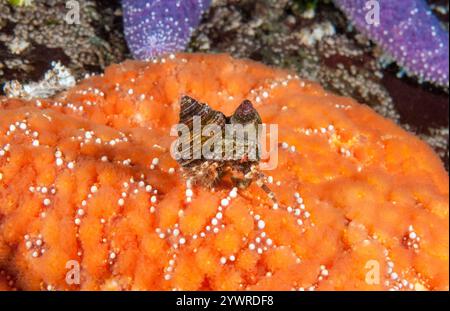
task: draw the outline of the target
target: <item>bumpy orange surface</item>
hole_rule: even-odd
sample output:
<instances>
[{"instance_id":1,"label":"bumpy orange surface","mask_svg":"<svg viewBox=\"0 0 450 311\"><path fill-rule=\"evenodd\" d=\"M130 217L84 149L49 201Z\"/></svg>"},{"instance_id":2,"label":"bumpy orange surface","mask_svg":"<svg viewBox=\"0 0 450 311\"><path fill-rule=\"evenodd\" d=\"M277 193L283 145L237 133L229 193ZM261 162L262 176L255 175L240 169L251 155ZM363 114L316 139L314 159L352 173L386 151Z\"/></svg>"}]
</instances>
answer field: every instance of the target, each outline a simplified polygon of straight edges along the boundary
<instances>
[{"instance_id":1,"label":"bumpy orange surface","mask_svg":"<svg viewBox=\"0 0 450 311\"><path fill-rule=\"evenodd\" d=\"M352 99L339 97L323 90L319 85L302 80L294 75L253 62L233 59L225 55L180 54L151 62L130 61L109 67L104 75L87 78L76 87L49 100L0 99L0 289L91 290L115 289L138 290L237 290L241 289L312 290L359 290L416 289L449 290L449 211L448 176L438 158L426 144ZM213 190L188 186L169 150L174 137L169 136L169 128L178 121L179 99L185 93L229 115L245 97L254 103L264 122L279 125L279 156L277 169L264 172L279 201L278 207L254 183L247 190L237 190L225 182ZM79 265L79 285L76 273Z\"/></svg>"}]
</instances>

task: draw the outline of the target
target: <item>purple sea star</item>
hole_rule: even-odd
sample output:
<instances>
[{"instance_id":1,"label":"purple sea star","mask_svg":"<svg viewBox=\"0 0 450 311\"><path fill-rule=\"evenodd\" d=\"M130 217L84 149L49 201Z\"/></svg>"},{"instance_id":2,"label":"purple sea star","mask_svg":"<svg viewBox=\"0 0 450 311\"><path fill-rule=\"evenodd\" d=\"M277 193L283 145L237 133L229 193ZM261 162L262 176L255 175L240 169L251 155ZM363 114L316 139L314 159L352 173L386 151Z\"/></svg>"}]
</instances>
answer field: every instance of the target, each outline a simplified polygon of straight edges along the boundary
<instances>
[{"instance_id":1,"label":"purple sea star","mask_svg":"<svg viewBox=\"0 0 450 311\"><path fill-rule=\"evenodd\" d=\"M333 0L346 14L356 27L386 51L409 73L416 75L419 79L433 82L437 84L447 86L449 82L449 43L448 32L442 29L436 17L432 14L424 0ZM193 29L198 26L201 15L210 5L211 0L122 0L124 15L125 34L129 47L136 59L145 59L166 53L184 50L188 42ZM379 25L367 23L366 18L369 10L366 5L374 2L378 3L380 8L380 21Z\"/></svg>"},{"instance_id":2,"label":"purple sea star","mask_svg":"<svg viewBox=\"0 0 450 311\"><path fill-rule=\"evenodd\" d=\"M407 72L418 76L419 80L426 80L440 85L449 86L449 40L448 33L442 28L437 19L430 10L424 0L378 0L380 11L380 25L366 23L366 16L369 10L366 6L369 0L334 0L337 5L346 13L358 30L364 33L392 56Z\"/></svg>"},{"instance_id":3,"label":"purple sea star","mask_svg":"<svg viewBox=\"0 0 450 311\"><path fill-rule=\"evenodd\" d=\"M128 45L135 58L140 59L147 59L165 53L180 51L184 49L189 39L192 32L198 25L202 14L205 9L209 7L211 0L122 0L125 34Z\"/></svg>"}]
</instances>

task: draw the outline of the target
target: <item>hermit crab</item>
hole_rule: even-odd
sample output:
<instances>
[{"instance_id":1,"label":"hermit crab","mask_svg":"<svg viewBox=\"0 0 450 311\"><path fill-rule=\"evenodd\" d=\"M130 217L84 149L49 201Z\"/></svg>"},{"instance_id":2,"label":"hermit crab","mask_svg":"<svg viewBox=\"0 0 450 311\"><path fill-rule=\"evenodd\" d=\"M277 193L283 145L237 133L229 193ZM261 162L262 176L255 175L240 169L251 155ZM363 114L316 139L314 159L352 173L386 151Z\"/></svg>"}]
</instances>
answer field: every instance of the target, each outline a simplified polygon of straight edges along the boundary
<instances>
[{"instance_id":1,"label":"hermit crab","mask_svg":"<svg viewBox=\"0 0 450 311\"><path fill-rule=\"evenodd\" d=\"M245 100L239 105L231 116L227 117L222 112L214 110L207 103L201 103L189 96L182 96L180 101L179 128L180 132L174 151L178 162L181 166L184 177L191 182L209 188L215 187L222 181L228 177L237 188L246 189L254 180L258 186L264 190L272 201L276 202L275 196L266 183L266 178L259 168L259 164L261 157L260 135L262 122L260 116L249 100Z\"/></svg>"}]
</instances>

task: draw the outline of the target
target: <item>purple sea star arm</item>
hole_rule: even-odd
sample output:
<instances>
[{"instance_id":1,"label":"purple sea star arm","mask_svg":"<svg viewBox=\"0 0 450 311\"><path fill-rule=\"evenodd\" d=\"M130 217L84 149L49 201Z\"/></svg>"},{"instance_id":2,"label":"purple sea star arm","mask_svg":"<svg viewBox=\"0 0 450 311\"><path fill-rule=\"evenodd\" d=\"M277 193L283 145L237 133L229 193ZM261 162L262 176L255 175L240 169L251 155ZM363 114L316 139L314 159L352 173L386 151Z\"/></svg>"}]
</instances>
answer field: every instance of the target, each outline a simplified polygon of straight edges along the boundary
<instances>
[{"instance_id":1,"label":"purple sea star arm","mask_svg":"<svg viewBox=\"0 0 450 311\"><path fill-rule=\"evenodd\" d=\"M449 40L448 33L440 26L439 22L430 10L424 0L378 0L380 8L380 22L378 26L366 22L366 16L369 10L365 6L368 0L334 0L337 5L344 11L358 29L366 34L372 40L378 44L394 58L407 72L415 74L421 79L445 86L449 85Z\"/></svg>"},{"instance_id":2,"label":"purple sea star arm","mask_svg":"<svg viewBox=\"0 0 450 311\"><path fill-rule=\"evenodd\" d=\"M183 50L188 42L192 32L198 25L203 11L209 7L211 0L122 0L122 4L124 17L124 30L126 39L129 47L134 57L138 59L146 59L163 54Z\"/></svg>"}]
</instances>

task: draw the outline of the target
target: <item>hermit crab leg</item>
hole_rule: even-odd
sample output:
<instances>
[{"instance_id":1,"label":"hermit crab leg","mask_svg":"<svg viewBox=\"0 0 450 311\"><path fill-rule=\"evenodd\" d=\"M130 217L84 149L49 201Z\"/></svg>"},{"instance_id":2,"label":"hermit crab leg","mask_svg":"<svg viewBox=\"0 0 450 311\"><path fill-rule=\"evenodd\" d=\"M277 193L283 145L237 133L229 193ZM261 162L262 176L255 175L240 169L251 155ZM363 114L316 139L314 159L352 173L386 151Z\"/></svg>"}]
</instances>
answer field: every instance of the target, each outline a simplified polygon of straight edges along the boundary
<instances>
[{"instance_id":1,"label":"hermit crab leg","mask_svg":"<svg viewBox=\"0 0 450 311\"><path fill-rule=\"evenodd\" d=\"M255 180L256 184L265 192L266 192L269 198L276 204L277 204L277 200L274 192L269 188L265 182L266 178L266 176L258 170L258 166L258 164L251 165L250 169L244 176L244 180L251 182L253 180Z\"/></svg>"},{"instance_id":2,"label":"hermit crab leg","mask_svg":"<svg viewBox=\"0 0 450 311\"><path fill-rule=\"evenodd\" d=\"M277 204L277 200L273 191L263 182L261 178L260 178L256 180L256 184L264 191L266 192L268 196L273 202L273 203ZM266 177L263 174L264 178Z\"/></svg>"}]
</instances>

